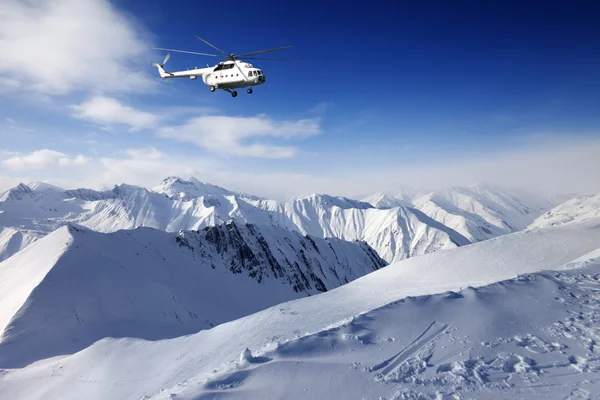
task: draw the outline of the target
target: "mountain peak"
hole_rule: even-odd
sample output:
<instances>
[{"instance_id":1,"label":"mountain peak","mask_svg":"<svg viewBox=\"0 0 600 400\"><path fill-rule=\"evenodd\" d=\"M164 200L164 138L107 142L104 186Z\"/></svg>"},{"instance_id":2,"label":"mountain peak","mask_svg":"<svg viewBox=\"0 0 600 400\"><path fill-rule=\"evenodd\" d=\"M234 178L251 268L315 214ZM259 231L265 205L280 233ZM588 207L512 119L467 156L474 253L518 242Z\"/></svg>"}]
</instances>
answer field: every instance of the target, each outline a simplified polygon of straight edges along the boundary
<instances>
[{"instance_id":1,"label":"mountain peak","mask_svg":"<svg viewBox=\"0 0 600 400\"><path fill-rule=\"evenodd\" d=\"M315 204L319 204L323 206L335 206L339 207L343 209L348 209L353 208L362 209L373 208L373 205L365 201L357 200L341 196L333 196L325 194L317 193L312 194L299 198L295 201L303 202L307 201Z\"/></svg>"},{"instance_id":2,"label":"mountain peak","mask_svg":"<svg viewBox=\"0 0 600 400\"><path fill-rule=\"evenodd\" d=\"M22 200L29 197L33 198L35 195L32 189L28 186L22 183L12 188L5 192L0 201L15 200Z\"/></svg>"},{"instance_id":3,"label":"mountain peak","mask_svg":"<svg viewBox=\"0 0 600 400\"><path fill-rule=\"evenodd\" d=\"M221 187L200 181L194 177L191 177L187 180L177 176L169 176L163 180L160 184L151 189L154 192L164 194L173 199L190 200L194 198L210 196L220 196L237 195L237 194Z\"/></svg>"},{"instance_id":4,"label":"mountain peak","mask_svg":"<svg viewBox=\"0 0 600 400\"><path fill-rule=\"evenodd\" d=\"M54 190L62 192L66 191L64 189L54 185L45 182L39 181L32 181L27 184L27 186L35 192L39 192L47 190Z\"/></svg>"}]
</instances>

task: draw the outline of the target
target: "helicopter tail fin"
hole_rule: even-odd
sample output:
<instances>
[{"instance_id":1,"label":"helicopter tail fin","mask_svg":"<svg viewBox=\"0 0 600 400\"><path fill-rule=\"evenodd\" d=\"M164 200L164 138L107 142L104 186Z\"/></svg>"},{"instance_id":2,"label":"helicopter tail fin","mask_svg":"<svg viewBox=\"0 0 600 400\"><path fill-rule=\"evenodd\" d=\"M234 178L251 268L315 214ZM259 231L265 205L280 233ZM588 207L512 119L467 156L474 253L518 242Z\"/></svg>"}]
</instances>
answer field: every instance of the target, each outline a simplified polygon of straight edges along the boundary
<instances>
[{"instance_id":1,"label":"helicopter tail fin","mask_svg":"<svg viewBox=\"0 0 600 400\"><path fill-rule=\"evenodd\" d=\"M167 53L166 57L165 58L161 64L157 63L152 63L152 66L157 68L160 76L163 79L171 76L171 74L165 71L164 68L163 68L166 63L170 57L170 53Z\"/></svg>"}]
</instances>

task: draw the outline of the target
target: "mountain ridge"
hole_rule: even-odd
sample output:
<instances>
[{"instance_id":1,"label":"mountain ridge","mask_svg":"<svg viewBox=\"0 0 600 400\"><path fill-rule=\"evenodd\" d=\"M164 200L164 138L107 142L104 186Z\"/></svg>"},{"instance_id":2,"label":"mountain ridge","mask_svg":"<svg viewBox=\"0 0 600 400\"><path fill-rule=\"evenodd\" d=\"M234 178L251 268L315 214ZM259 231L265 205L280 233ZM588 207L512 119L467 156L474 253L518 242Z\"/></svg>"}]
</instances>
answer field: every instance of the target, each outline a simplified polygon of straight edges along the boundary
<instances>
[{"instance_id":1,"label":"mountain ridge","mask_svg":"<svg viewBox=\"0 0 600 400\"><path fill-rule=\"evenodd\" d=\"M70 222L0 264L0 366L12 365L19 360L26 363L45 357L72 353L104 337L136 337L153 340L193 333L291 299L309 296L328 291L388 265L366 243L308 237L280 228L230 222L196 231L167 232L145 227L108 233L98 232Z\"/></svg>"}]
</instances>

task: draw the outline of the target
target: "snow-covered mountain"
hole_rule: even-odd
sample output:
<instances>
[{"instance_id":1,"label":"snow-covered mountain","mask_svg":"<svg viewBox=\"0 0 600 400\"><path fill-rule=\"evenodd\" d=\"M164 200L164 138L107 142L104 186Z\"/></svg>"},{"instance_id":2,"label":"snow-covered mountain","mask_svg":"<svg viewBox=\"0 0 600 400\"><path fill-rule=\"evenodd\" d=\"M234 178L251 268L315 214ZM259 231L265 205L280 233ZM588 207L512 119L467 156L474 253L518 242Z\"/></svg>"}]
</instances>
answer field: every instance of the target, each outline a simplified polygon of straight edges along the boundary
<instances>
[{"instance_id":1,"label":"snow-covered mountain","mask_svg":"<svg viewBox=\"0 0 600 400\"><path fill-rule=\"evenodd\" d=\"M387 264L365 243L307 237L276 227L262 227L231 222L199 231L183 231L176 234L148 228L142 228L106 234L71 225L61 227L0 264L0 367L14 366L61 354L71 354L105 337L135 337L152 340L189 334L252 313L281 302L327 291L381 268Z\"/></svg>"},{"instance_id":2,"label":"snow-covered mountain","mask_svg":"<svg viewBox=\"0 0 600 400\"><path fill-rule=\"evenodd\" d=\"M600 217L600 194L595 195L578 196L548 211L536 219L528 228L533 229L551 226L575 223L591 219Z\"/></svg>"},{"instance_id":3,"label":"snow-covered mountain","mask_svg":"<svg viewBox=\"0 0 600 400\"><path fill-rule=\"evenodd\" d=\"M42 235L36 232L32 232L27 230L22 230L0 226L0 262L8 258L26 247L44 235Z\"/></svg>"},{"instance_id":4,"label":"snow-covered mountain","mask_svg":"<svg viewBox=\"0 0 600 400\"><path fill-rule=\"evenodd\" d=\"M6 193L6 199L0 200L0 226L13 227L47 233L68 222L76 223L101 232L111 232L139 227L150 227L171 232L183 230L195 230L232 221L262 225L278 226L312 236L364 241L374 248L380 256L389 262L468 244L470 241L452 229L411 207L377 208L367 202L322 194L315 194L286 202L281 202L233 192L192 179L187 181L174 177L169 177L152 190L124 184L116 186L111 190L99 191L88 189L64 190L48 186L41 190L33 190L24 183Z\"/></svg>"},{"instance_id":5,"label":"snow-covered mountain","mask_svg":"<svg viewBox=\"0 0 600 400\"><path fill-rule=\"evenodd\" d=\"M404 260L380 269L328 292L283 303L191 335L158 341L135 338L104 338L74 354L35 363L23 368L7 369L0 376L0 398L122 399L283 398L376 398L399 399L455 398L590 398L599 391L597 333L600 328L600 303L598 281L600 274L600 219L509 234L467 246ZM53 298L79 296L79 290L53 291ZM80 277L91 269L67 254L66 259L75 261ZM82 232L108 240L111 236L132 234L124 232L110 235ZM43 241L39 241L3 264L9 263ZM113 268L125 274L130 267L117 264ZM110 310L91 305L89 310ZM31 317L31 325L43 320ZM68 288L78 287L74 279ZM185 246L176 251L186 253ZM145 269L138 265L136 273Z\"/></svg>"},{"instance_id":6,"label":"snow-covered mountain","mask_svg":"<svg viewBox=\"0 0 600 400\"><path fill-rule=\"evenodd\" d=\"M547 197L532 193L527 193L521 190L512 193L497 187L486 184L477 184L465 187L451 187L447 189L432 192L420 193L416 191L399 192L398 196L385 194L380 194L363 199L376 206L382 208L390 208L403 205L408 205L421 211L433 219L456 231L472 242L477 242L524 229L540 215L558 204Z\"/></svg>"}]
</instances>

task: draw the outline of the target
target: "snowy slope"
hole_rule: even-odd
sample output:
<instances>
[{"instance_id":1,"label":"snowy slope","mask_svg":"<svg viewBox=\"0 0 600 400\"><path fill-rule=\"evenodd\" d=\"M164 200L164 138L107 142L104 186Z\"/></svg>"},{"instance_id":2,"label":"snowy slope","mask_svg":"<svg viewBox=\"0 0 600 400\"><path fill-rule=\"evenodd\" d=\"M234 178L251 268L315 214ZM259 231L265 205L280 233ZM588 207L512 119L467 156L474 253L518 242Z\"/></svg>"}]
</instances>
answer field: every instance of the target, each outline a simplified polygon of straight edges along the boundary
<instances>
[{"instance_id":1,"label":"snowy slope","mask_svg":"<svg viewBox=\"0 0 600 400\"><path fill-rule=\"evenodd\" d=\"M115 398L123 399L286 398L397 398L422 399L455 393L463 398L547 398L549 394L559 398L594 393L598 373L597 348L600 306L598 296L599 264L600 220L515 233L467 246L401 261L317 296L290 301L189 336L155 342L132 339L104 339L68 357L41 361L25 368L5 371L0 378L0 397L40 399ZM568 267L578 267L587 260L589 270L535 275L497 283L523 274L558 268L578 259Z\"/></svg>"},{"instance_id":2,"label":"snowy slope","mask_svg":"<svg viewBox=\"0 0 600 400\"><path fill-rule=\"evenodd\" d=\"M564 203L550 210L539 217L528 227L530 228L537 228L574 223L585 221L591 219L600 217L600 194L588 196L579 196Z\"/></svg>"},{"instance_id":3,"label":"snowy slope","mask_svg":"<svg viewBox=\"0 0 600 400\"><path fill-rule=\"evenodd\" d=\"M105 234L68 225L57 230L0 264L0 331L2 338L0 345L0 366L12 366L59 354L68 354L81 349L104 337L119 337L128 336L154 340L192 333L259 310L283 301L327 291L385 266L384 262L365 244L305 237L283 229L231 223L195 232L168 233L149 228Z\"/></svg>"},{"instance_id":4,"label":"snowy slope","mask_svg":"<svg viewBox=\"0 0 600 400\"><path fill-rule=\"evenodd\" d=\"M174 177L169 177L151 191L142 188L124 184L116 186L112 190L98 191L88 189L64 190L48 187L34 191L24 184L12 190L13 196L0 202L0 226L14 227L48 233L69 221L102 232L113 232L120 229L131 229L139 227L150 227L171 232L182 230L196 230L230 221L278 226L312 236L364 241L374 248L386 261L391 262L443 249L452 248L471 243L464 236L410 207L401 207L379 209L366 202L322 194L315 194L287 202L280 202L228 191L219 187L202 183L194 179L187 181Z\"/></svg>"}]
</instances>

